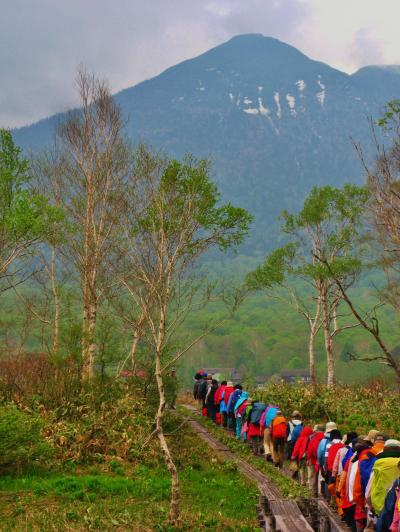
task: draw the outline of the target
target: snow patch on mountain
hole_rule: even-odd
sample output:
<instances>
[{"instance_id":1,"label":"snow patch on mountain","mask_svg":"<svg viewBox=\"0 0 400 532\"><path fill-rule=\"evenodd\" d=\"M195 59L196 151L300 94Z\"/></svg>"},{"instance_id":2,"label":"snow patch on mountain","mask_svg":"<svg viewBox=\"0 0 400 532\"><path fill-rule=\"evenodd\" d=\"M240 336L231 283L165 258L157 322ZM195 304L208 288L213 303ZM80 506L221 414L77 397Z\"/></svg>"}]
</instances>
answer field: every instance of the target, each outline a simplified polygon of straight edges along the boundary
<instances>
[{"instance_id":1,"label":"snow patch on mountain","mask_svg":"<svg viewBox=\"0 0 400 532\"><path fill-rule=\"evenodd\" d=\"M299 80L295 82L295 84L298 88L299 91L302 92L305 90L306 86L306 82L303 80Z\"/></svg>"},{"instance_id":2,"label":"snow patch on mountain","mask_svg":"<svg viewBox=\"0 0 400 532\"><path fill-rule=\"evenodd\" d=\"M290 111L293 116L296 116L297 114L295 107L296 102L295 97L290 94L287 94L286 97Z\"/></svg>"},{"instance_id":3,"label":"snow patch on mountain","mask_svg":"<svg viewBox=\"0 0 400 532\"><path fill-rule=\"evenodd\" d=\"M247 108L242 111L248 114L257 115L259 112L260 111L256 108Z\"/></svg>"},{"instance_id":4,"label":"snow patch on mountain","mask_svg":"<svg viewBox=\"0 0 400 532\"><path fill-rule=\"evenodd\" d=\"M270 110L266 107L263 104L262 98L260 96L258 99L259 106L258 109L261 115L267 116L270 114Z\"/></svg>"},{"instance_id":5,"label":"snow patch on mountain","mask_svg":"<svg viewBox=\"0 0 400 532\"><path fill-rule=\"evenodd\" d=\"M248 105L254 102L246 96L243 101L243 103L246 105Z\"/></svg>"},{"instance_id":6,"label":"snow patch on mountain","mask_svg":"<svg viewBox=\"0 0 400 532\"><path fill-rule=\"evenodd\" d=\"M229 93L229 97L231 102L233 102L234 98L233 94L231 93Z\"/></svg>"},{"instance_id":7,"label":"snow patch on mountain","mask_svg":"<svg viewBox=\"0 0 400 532\"><path fill-rule=\"evenodd\" d=\"M280 97L279 92L275 92L274 95L274 99L276 103L277 107L277 111L276 113L279 119L280 117L281 119L281 110Z\"/></svg>"},{"instance_id":8,"label":"snow patch on mountain","mask_svg":"<svg viewBox=\"0 0 400 532\"><path fill-rule=\"evenodd\" d=\"M325 90L320 91L322 92L317 93L316 97L319 102L322 108L324 106L325 98L326 98L326 94Z\"/></svg>"}]
</instances>

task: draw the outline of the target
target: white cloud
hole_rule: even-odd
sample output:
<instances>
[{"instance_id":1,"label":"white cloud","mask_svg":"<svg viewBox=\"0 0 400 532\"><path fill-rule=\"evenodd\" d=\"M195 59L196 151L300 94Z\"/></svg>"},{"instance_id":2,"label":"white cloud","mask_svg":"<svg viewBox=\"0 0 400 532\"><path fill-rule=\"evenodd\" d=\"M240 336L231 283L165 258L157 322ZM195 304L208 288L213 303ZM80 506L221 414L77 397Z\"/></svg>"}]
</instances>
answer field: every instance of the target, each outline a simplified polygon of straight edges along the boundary
<instances>
[{"instance_id":1,"label":"white cloud","mask_svg":"<svg viewBox=\"0 0 400 532\"><path fill-rule=\"evenodd\" d=\"M366 64L383 63L400 63L400 34L398 26L398 22L400 15L400 4L399 0L339 0L332 1L310 0L299 0L308 7L309 17L305 22L307 30L304 35L304 42L303 49L315 58L321 60L347 72L351 72Z\"/></svg>"}]
</instances>

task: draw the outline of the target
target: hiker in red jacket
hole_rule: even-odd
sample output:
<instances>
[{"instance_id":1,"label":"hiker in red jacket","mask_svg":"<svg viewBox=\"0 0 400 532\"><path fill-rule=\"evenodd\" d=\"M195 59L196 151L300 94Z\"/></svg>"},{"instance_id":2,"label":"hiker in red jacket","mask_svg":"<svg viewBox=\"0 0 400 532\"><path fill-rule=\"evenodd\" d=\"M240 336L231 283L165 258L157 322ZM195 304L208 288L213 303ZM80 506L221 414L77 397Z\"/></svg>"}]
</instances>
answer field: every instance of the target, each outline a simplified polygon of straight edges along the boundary
<instances>
[{"instance_id":1,"label":"hiker in red jacket","mask_svg":"<svg viewBox=\"0 0 400 532\"><path fill-rule=\"evenodd\" d=\"M300 483L303 485L307 485L307 462L306 453L309 441L309 438L313 432L313 429L309 426L305 426L302 430L300 434L295 443L293 451L291 455L291 459L297 466L297 476L299 476Z\"/></svg>"},{"instance_id":2,"label":"hiker in red jacket","mask_svg":"<svg viewBox=\"0 0 400 532\"><path fill-rule=\"evenodd\" d=\"M233 383L230 381L228 381L226 387L221 392L220 397L221 395L220 405L219 409L222 416L222 423L223 427L227 428L227 424L228 416L227 407L230 397L234 390Z\"/></svg>"},{"instance_id":3,"label":"hiker in red jacket","mask_svg":"<svg viewBox=\"0 0 400 532\"><path fill-rule=\"evenodd\" d=\"M222 393L225 389L227 385L227 381L222 381L220 385L219 385L215 394L214 399L215 404L217 407L219 406L222 399Z\"/></svg>"},{"instance_id":4,"label":"hiker in red jacket","mask_svg":"<svg viewBox=\"0 0 400 532\"><path fill-rule=\"evenodd\" d=\"M216 409L216 423L219 425L223 424L222 423L222 415L220 410L220 406L222 399L222 395L226 387L227 383L227 381L222 381L220 385L218 387L215 393L214 397L214 401Z\"/></svg>"},{"instance_id":5,"label":"hiker in red jacket","mask_svg":"<svg viewBox=\"0 0 400 532\"><path fill-rule=\"evenodd\" d=\"M310 489L312 489L314 496L318 496L318 475L319 469L317 456L317 452L319 445L321 441L324 437L324 432L325 428L324 425L315 425L313 430L313 434L309 438L309 442L306 453L307 461L308 478L308 482Z\"/></svg>"}]
</instances>

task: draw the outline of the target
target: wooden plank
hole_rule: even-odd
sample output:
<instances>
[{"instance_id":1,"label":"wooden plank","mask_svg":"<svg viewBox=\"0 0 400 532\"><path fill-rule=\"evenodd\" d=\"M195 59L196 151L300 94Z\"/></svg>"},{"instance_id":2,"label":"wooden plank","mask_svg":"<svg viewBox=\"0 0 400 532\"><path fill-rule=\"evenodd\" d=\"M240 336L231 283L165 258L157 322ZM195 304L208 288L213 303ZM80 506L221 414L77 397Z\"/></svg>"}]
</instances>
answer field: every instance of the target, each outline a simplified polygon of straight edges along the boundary
<instances>
[{"instance_id":1,"label":"wooden plank","mask_svg":"<svg viewBox=\"0 0 400 532\"><path fill-rule=\"evenodd\" d=\"M313 530L309 524L303 516L297 518L290 516L277 515L273 517L273 522L274 530L282 532L313 532Z\"/></svg>"},{"instance_id":2,"label":"wooden plank","mask_svg":"<svg viewBox=\"0 0 400 532\"><path fill-rule=\"evenodd\" d=\"M278 489L268 477L245 461L238 457L194 419L188 417L187 421L200 438L221 455L225 459L234 461L237 465L239 471L252 481L258 484L260 495L257 511L262 529L268 531L279 530L283 532L310 532L314 530L305 517L296 502L282 498ZM309 503L313 504L318 514L319 525L315 522L315 530L322 532L348 532L349 528L340 519L323 499L313 499ZM183 405L190 411L198 415L197 409L190 405ZM304 512L309 517L308 512Z\"/></svg>"},{"instance_id":3,"label":"wooden plank","mask_svg":"<svg viewBox=\"0 0 400 532\"><path fill-rule=\"evenodd\" d=\"M302 514L296 502L282 499L275 501L270 501L270 507L274 522L277 530L288 530L310 532L314 530Z\"/></svg>"},{"instance_id":4,"label":"wooden plank","mask_svg":"<svg viewBox=\"0 0 400 532\"><path fill-rule=\"evenodd\" d=\"M350 530L346 523L342 522L337 514L333 512L325 500L321 499L318 499L317 504L318 509L320 516L324 517L328 524L328 528L329 532L347 532ZM323 530L323 528L320 529Z\"/></svg>"}]
</instances>

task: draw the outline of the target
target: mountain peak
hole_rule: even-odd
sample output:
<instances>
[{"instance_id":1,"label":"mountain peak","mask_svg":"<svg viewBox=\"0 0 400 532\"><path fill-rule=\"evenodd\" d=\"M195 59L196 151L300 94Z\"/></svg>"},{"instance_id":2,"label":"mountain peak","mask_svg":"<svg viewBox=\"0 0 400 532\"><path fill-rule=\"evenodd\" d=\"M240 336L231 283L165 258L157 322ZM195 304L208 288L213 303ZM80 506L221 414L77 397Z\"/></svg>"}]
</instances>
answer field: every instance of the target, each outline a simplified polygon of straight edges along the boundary
<instances>
[{"instance_id":1,"label":"mountain peak","mask_svg":"<svg viewBox=\"0 0 400 532\"><path fill-rule=\"evenodd\" d=\"M293 46L273 37L264 35L260 33L251 33L247 34L240 34L235 36L205 53L207 53L232 49L251 49L255 53L277 52L280 53L294 53L297 57L301 56L306 57L303 53Z\"/></svg>"},{"instance_id":2,"label":"mountain peak","mask_svg":"<svg viewBox=\"0 0 400 532\"><path fill-rule=\"evenodd\" d=\"M349 139L354 137L364 145L367 158L372 152L366 116L380 117L384 103L400 95L400 78L397 67L366 67L357 74L350 76L327 65L311 59L292 46L276 39L259 34L239 35L199 56L173 66L158 76L118 93L115 97L125 116L131 118L125 130L134 143L143 141L178 158L188 153L213 159L216 178L224 200L239 204L255 215L254 232L245 252L253 255L264 253L267 245L277 238L276 218L282 209L293 210L299 208L304 197L314 184L334 184L339 187L347 180L360 181L362 171ZM55 124L63 117L53 117L48 120L15 132L16 142L26 149L40 148L50 144Z\"/></svg>"}]
</instances>

